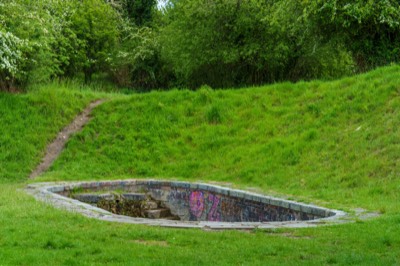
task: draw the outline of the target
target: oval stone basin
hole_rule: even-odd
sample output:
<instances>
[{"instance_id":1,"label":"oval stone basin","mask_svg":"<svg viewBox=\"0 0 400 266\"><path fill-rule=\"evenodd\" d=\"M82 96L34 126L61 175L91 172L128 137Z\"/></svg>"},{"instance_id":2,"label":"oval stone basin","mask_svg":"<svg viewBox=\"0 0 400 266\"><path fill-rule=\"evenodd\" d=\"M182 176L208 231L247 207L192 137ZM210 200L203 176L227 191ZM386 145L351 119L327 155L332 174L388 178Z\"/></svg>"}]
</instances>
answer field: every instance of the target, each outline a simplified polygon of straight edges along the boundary
<instances>
[{"instance_id":1,"label":"oval stone basin","mask_svg":"<svg viewBox=\"0 0 400 266\"><path fill-rule=\"evenodd\" d=\"M297 227L305 227L337 222L339 218L345 216L344 212L248 192L209 184L156 180L125 180L121 181L82 182L66 183L38 183L30 185L27 190L38 198L54 204L54 205L79 212L87 216L109 221L114 221L174 227L202 227L218 229L231 228L245 229L252 228Z\"/></svg>"}]
</instances>

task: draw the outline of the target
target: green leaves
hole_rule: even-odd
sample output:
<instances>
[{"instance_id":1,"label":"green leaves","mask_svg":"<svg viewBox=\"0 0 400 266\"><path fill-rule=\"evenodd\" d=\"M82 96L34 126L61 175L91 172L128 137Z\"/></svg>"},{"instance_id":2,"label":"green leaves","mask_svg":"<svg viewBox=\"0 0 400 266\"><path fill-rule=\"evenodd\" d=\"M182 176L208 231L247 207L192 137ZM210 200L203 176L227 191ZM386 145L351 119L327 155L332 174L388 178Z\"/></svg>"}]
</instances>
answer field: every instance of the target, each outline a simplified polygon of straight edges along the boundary
<instances>
[{"instance_id":1,"label":"green leaves","mask_svg":"<svg viewBox=\"0 0 400 266\"><path fill-rule=\"evenodd\" d=\"M17 65L18 61L22 59L22 54L18 47L20 47L22 43L20 39L9 32L5 32L0 31L0 71L6 71L12 75L16 75L18 71L18 67Z\"/></svg>"},{"instance_id":2,"label":"green leaves","mask_svg":"<svg viewBox=\"0 0 400 266\"><path fill-rule=\"evenodd\" d=\"M374 1L366 0L350 1L340 0L332 0L328 1L316 1L303 4L306 11L307 21L312 24L316 34L319 33L324 39L335 38L342 38L343 44L347 46L352 53L359 70L366 70L376 66L388 64L392 62L398 62L400 58L398 51L400 40L398 33L400 29L400 2L392 0Z\"/></svg>"},{"instance_id":3,"label":"green leaves","mask_svg":"<svg viewBox=\"0 0 400 266\"><path fill-rule=\"evenodd\" d=\"M156 1L132 0L92 0L82 1L42 0L38 1L20 0L0 1L0 31L8 32L26 44L21 48L3 44L2 54L8 53L2 60L2 80L14 79L11 83L16 84L46 82L54 78L73 77L90 81L93 75L102 79L111 77L117 85L140 90L148 90L156 88L186 87L197 89L205 83L216 89L277 82L283 80L331 79L370 69L374 67L400 61L400 2L393 0L374 1L370 0L348 1L344 0L312 1L282 0L273 1L251 0L171 0L163 10L156 9Z\"/></svg>"},{"instance_id":4,"label":"green leaves","mask_svg":"<svg viewBox=\"0 0 400 266\"><path fill-rule=\"evenodd\" d=\"M46 82L55 77L66 76L79 76L83 73L90 79L91 74L96 71L102 70L107 66L107 62L118 38L118 26L119 20L118 13L109 5L101 0L78 1L44 0L38 1L12 0L0 4L0 20L5 32L9 32L16 37L24 41L25 47L20 56L24 64L19 65L16 82L28 81L30 83ZM4 62L8 58L2 58ZM12 66L8 65L10 71ZM15 49L19 49L16 45Z\"/></svg>"},{"instance_id":5,"label":"green leaves","mask_svg":"<svg viewBox=\"0 0 400 266\"><path fill-rule=\"evenodd\" d=\"M279 41L281 37L265 18L270 10L270 4L261 3L255 0L249 1L226 0L220 1L210 1L189 0L176 2L173 9L166 13L167 25L161 29L161 38L163 46L162 55L172 66L179 80L191 87L195 88L207 83L214 87L228 87L251 83L260 83L279 79L280 73L283 69L279 68L280 64L275 63L285 61L287 56L281 56L287 52L282 48L286 45L279 45L286 40Z\"/></svg>"},{"instance_id":6,"label":"green leaves","mask_svg":"<svg viewBox=\"0 0 400 266\"><path fill-rule=\"evenodd\" d=\"M23 75L22 65L24 61L23 52L26 42L20 39L11 33L9 32L4 32L0 30L0 89L10 89L14 82L14 80L19 78Z\"/></svg>"},{"instance_id":7,"label":"green leaves","mask_svg":"<svg viewBox=\"0 0 400 266\"><path fill-rule=\"evenodd\" d=\"M77 2L75 11L71 19L71 27L77 38L80 42L77 48L79 49L75 59L75 67L82 71L85 76L85 81L90 81L92 74L107 67L109 58L117 42L118 33L118 20L119 18L115 10L108 4L101 0L87 0L89 1Z\"/></svg>"},{"instance_id":8,"label":"green leaves","mask_svg":"<svg viewBox=\"0 0 400 266\"><path fill-rule=\"evenodd\" d=\"M122 4L124 13L126 13L126 15L135 25L140 27L143 26L147 26L152 22L153 12L157 2L156 0L121 0Z\"/></svg>"}]
</instances>

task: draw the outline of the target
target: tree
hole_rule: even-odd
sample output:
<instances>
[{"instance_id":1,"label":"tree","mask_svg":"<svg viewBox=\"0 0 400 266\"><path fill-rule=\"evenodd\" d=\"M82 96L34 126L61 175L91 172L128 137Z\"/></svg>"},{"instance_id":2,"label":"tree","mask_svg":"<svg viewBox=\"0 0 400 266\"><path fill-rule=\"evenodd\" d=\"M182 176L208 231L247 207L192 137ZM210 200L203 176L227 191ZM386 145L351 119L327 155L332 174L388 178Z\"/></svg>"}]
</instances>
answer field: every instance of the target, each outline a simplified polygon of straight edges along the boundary
<instances>
[{"instance_id":1,"label":"tree","mask_svg":"<svg viewBox=\"0 0 400 266\"><path fill-rule=\"evenodd\" d=\"M79 3L75 12L71 18L72 22L71 28L77 37L77 50L73 59L70 67L74 68L74 72L82 70L84 74L86 82L90 81L93 74L97 71L104 70L108 67L111 54L117 42L119 33L118 28L119 18L116 11L109 5L102 0L86 0Z\"/></svg>"},{"instance_id":2,"label":"tree","mask_svg":"<svg viewBox=\"0 0 400 266\"><path fill-rule=\"evenodd\" d=\"M317 1L309 1L303 3L306 17L316 25L318 30L315 34L319 34L326 38L337 38L339 35L344 41L346 46L349 47L360 70L367 70L373 67L387 64L391 62L399 62L400 58L399 48L400 46L400 36L398 33L400 29L400 2L396 0L383 0L379 1L363 0L352 1L338 0L331 0L325 1L319 0Z\"/></svg>"},{"instance_id":3,"label":"tree","mask_svg":"<svg viewBox=\"0 0 400 266\"><path fill-rule=\"evenodd\" d=\"M158 0L122 0L122 3L123 9L129 19L138 27L147 26L152 22L154 8L156 7L157 1Z\"/></svg>"},{"instance_id":4,"label":"tree","mask_svg":"<svg viewBox=\"0 0 400 266\"><path fill-rule=\"evenodd\" d=\"M196 0L174 1L173 6L167 12L165 26L162 30L162 54L173 66L176 74L181 83L194 88L206 84L215 87L229 87L250 84L260 84L284 79L287 64L291 50L290 42L279 24L271 24L271 13L273 5L273 1L247 0L214 0L208 1Z\"/></svg>"}]
</instances>

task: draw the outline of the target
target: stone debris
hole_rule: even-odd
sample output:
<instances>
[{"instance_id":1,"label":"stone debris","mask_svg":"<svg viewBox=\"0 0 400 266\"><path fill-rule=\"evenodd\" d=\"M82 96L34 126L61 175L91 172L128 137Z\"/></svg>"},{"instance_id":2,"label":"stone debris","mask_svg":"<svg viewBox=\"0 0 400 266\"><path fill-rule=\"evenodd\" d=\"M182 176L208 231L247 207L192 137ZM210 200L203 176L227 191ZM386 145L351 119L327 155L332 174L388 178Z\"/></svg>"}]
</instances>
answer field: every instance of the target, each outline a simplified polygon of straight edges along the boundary
<instances>
[{"instance_id":1,"label":"stone debris","mask_svg":"<svg viewBox=\"0 0 400 266\"><path fill-rule=\"evenodd\" d=\"M94 206L101 208L114 214L130 216L131 217L136 217L152 219L160 219L179 220L179 217L171 214L171 211L160 203L156 201L144 193L125 193L121 194L113 193L93 194L89 193L75 193L71 192L69 197Z\"/></svg>"},{"instance_id":2,"label":"stone debris","mask_svg":"<svg viewBox=\"0 0 400 266\"><path fill-rule=\"evenodd\" d=\"M146 210L145 213L146 218L153 219L159 219L166 218L171 216L170 210L165 208L163 209L158 209Z\"/></svg>"}]
</instances>

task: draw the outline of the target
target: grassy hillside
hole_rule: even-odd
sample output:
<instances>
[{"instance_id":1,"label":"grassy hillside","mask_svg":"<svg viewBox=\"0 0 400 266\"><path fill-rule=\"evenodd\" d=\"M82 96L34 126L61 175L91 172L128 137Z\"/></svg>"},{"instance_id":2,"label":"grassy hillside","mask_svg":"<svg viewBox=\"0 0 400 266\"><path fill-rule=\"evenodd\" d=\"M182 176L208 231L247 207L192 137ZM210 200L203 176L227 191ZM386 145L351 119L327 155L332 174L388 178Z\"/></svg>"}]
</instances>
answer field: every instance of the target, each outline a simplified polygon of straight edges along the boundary
<instances>
[{"instance_id":1,"label":"grassy hillside","mask_svg":"<svg viewBox=\"0 0 400 266\"><path fill-rule=\"evenodd\" d=\"M22 95L0 94L1 111L0 160L0 265L95 265L99 264L120 265L200 265L264 265L301 264L312 265L331 264L394 265L400 263L400 217L398 204L400 197L400 182L398 166L400 154L400 67L394 66L377 70L370 73L333 82L288 83L265 87L236 90L212 91L205 88L197 92L185 91L157 92L127 96L48 88ZM266 193L287 195L291 198L346 210L357 207L382 212L382 216L373 220L319 228L289 230L204 232L200 230L180 230L101 222L63 211L33 200L21 190L27 183L23 181L38 162L47 142L90 101L107 96L111 100L94 110L92 121L69 141L66 149L50 170L36 181L109 179L143 177L159 177L195 181L199 180L225 182L241 188L252 187Z\"/></svg>"},{"instance_id":2,"label":"grassy hillside","mask_svg":"<svg viewBox=\"0 0 400 266\"><path fill-rule=\"evenodd\" d=\"M185 91L159 92L135 95L106 103L95 112L95 118L85 130L68 143L68 148L43 180L108 179L131 177L157 177L230 182L236 185L256 187L264 191L274 190L280 193L298 195L314 201L318 200L335 203L334 207L361 207L383 211L399 212L398 204L391 204L399 200L400 126L400 67L392 67L378 70L368 74L331 82L317 82L292 84L288 83L265 87L236 90L213 91L204 89L197 92Z\"/></svg>"},{"instance_id":3,"label":"grassy hillside","mask_svg":"<svg viewBox=\"0 0 400 266\"><path fill-rule=\"evenodd\" d=\"M0 182L19 181L25 180L40 161L44 154L45 147L67 123L87 105L95 96L88 92L84 93L76 91L69 91L64 88L55 89L51 87L45 87L32 93L24 95L13 95L0 92Z\"/></svg>"}]
</instances>

